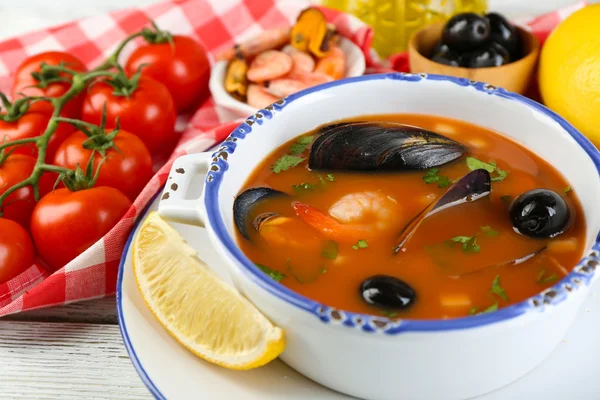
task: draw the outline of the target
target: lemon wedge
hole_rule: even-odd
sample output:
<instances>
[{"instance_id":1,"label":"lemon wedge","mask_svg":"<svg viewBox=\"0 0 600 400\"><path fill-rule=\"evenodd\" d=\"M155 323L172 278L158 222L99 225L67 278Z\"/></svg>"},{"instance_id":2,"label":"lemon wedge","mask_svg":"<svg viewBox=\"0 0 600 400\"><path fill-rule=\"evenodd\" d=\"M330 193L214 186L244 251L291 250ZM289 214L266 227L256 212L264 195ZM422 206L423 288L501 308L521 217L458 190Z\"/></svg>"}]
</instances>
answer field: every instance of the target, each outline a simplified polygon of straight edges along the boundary
<instances>
[{"instance_id":1,"label":"lemon wedge","mask_svg":"<svg viewBox=\"0 0 600 400\"><path fill-rule=\"evenodd\" d=\"M197 252L184 241L183 237L156 213L152 211L144 221L133 243L133 268L138 287L147 305L158 320L176 340L193 353L205 360L229 369L244 370L259 367L273 360L283 351L285 344L283 331L274 325L245 298L229 285L221 280L208 266L197 257Z\"/></svg>"}]
</instances>

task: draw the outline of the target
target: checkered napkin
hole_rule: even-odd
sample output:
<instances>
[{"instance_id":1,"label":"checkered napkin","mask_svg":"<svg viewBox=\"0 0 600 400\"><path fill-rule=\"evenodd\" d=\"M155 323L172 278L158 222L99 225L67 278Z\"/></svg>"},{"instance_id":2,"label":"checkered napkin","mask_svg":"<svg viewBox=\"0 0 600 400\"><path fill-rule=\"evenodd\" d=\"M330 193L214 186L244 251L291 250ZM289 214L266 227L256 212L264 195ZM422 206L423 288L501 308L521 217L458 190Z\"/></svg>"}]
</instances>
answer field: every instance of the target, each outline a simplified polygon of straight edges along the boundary
<instances>
[{"instance_id":1,"label":"checkered napkin","mask_svg":"<svg viewBox=\"0 0 600 400\"><path fill-rule=\"evenodd\" d=\"M213 57L222 50L265 29L292 24L299 12L310 4L298 1L264 0L170 0L146 8L126 10L84 19L47 29L41 30L0 42L0 90L8 94L11 84L12 74L25 57L47 50L64 50L78 57L91 68L101 63L127 35L143 28L151 18L162 28L177 34L189 35L202 42ZM78 257L56 272L49 274L39 261L19 276L0 286L0 316L17 312L106 296L115 292L118 267L126 240L134 223L165 182L173 159L183 154L205 150L224 140L239 122L232 113L215 105L209 98L194 114L179 116L178 123L181 140L174 152L162 165L123 218L108 234ZM369 27L350 15L322 8L328 20L335 24L340 33L350 39L362 49L366 59L369 73L395 70L406 71L401 61L407 59L404 54L380 61L370 47L373 33ZM584 5L580 4L565 10L561 10L529 22L531 29L544 35L569 14ZM122 55L124 61L141 40L129 44Z\"/></svg>"}]
</instances>

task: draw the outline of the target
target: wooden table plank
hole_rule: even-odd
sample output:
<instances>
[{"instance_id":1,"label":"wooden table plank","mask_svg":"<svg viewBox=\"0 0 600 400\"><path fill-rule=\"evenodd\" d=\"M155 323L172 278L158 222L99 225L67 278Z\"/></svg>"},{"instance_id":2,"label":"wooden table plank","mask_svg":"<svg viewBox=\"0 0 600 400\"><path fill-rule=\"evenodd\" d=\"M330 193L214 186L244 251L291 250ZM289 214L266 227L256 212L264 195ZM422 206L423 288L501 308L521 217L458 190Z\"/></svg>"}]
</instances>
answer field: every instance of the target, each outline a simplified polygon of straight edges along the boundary
<instances>
[{"instance_id":1,"label":"wooden table plank","mask_svg":"<svg viewBox=\"0 0 600 400\"><path fill-rule=\"evenodd\" d=\"M69 304L64 306L41 309L5 316L0 321L28 321L51 322L71 322L97 324L117 324L116 301L114 296Z\"/></svg>"},{"instance_id":2,"label":"wooden table plank","mask_svg":"<svg viewBox=\"0 0 600 400\"><path fill-rule=\"evenodd\" d=\"M152 397L139 378L129 360L121 339L117 325L33 322L0 320L0 397L14 399L30 398L49 399L148 399Z\"/></svg>"}]
</instances>

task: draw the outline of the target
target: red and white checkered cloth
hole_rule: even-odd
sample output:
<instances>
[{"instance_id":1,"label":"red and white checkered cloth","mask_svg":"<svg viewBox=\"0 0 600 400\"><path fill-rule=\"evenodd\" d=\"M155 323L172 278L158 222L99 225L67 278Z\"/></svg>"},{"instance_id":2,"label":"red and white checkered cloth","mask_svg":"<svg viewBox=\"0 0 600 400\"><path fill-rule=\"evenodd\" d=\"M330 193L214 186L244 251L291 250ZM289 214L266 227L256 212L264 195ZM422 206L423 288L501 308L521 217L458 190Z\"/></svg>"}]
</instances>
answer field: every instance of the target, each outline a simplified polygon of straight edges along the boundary
<instances>
[{"instance_id":1,"label":"red and white checkered cloth","mask_svg":"<svg viewBox=\"0 0 600 400\"><path fill-rule=\"evenodd\" d=\"M170 0L146 8L126 10L84 19L51 28L41 30L0 42L0 90L8 94L11 84L12 74L25 57L47 50L62 50L79 57L90 69L100 64L127 35L140 30L152 19L162 28L176 34L190 35L200 41L213 56L236 42L270 28L293 23L300 10L310 5L298 1L258 0ZM218 107L209 99L191 116L181 116L182 134L180 144L167 162L159 169L122 220L103 238L66 266L50 275L40 264L36 263L21 275L0 286L0 316L32 309L65 304L70 302L106 296L115 292L118 267L124 244L137 217L165 182L173 159L191 149L198 151L210 148L224 139L238 123L228 111ZM335 24L342 35L349 38L363 50L367 61L368 72L378 72L393 69L406 72L406 54L401 54L384 61L378 60L370 48L373 33L371 29L356 18L333 10L323 9L329 21ZM585 4L582 3L535 19L527 25L542 39L566 16ZM123 61L140 42L139 40L129 44L121 56Z\"/></svg>"}]
</instances>

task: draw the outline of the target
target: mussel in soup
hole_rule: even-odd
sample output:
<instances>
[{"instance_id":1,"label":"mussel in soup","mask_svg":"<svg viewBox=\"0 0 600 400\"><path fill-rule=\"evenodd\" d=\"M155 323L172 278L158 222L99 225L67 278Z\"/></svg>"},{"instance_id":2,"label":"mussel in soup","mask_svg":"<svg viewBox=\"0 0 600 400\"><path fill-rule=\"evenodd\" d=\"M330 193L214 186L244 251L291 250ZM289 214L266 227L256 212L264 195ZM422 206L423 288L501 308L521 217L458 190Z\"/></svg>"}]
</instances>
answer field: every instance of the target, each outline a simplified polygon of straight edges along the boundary
<instances>
[{"instance_id":1,"label":"mussel in soup","mask_svg":"<svg viewBox=\"0 0 600 400\"><path fill-rule=\"evenodd\" d=\"M267 212L254 216L252 212L255 206L266 199L274 197L285 196L285 193L268 187L256 187L246 190L238 195L234 201L233 210L234 221L238 230L246 240L250 240L250 230L259 231L262 224L269 220L278 217L276 213Z\"/></svg>"},{"instance_id":2,"label":"mussel in soup","mask_svg":"<svg viewBox=\"0 0 600 400\"><path fill-rule=\"evenodd\" d=\"M315 170L391 171L416 170L438 167L455 160L462 156L465 151L464 146L453 140L423 128L390 122L378 122L363 121L359 122L338 123L320 128L320 134L311 146L309 158L309 168Z\"/></svg>"}]
</instances>

